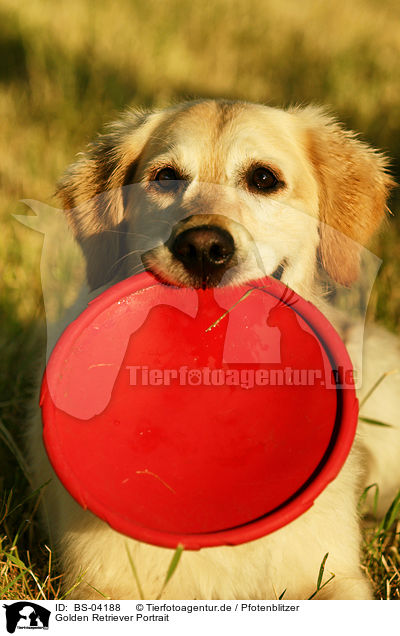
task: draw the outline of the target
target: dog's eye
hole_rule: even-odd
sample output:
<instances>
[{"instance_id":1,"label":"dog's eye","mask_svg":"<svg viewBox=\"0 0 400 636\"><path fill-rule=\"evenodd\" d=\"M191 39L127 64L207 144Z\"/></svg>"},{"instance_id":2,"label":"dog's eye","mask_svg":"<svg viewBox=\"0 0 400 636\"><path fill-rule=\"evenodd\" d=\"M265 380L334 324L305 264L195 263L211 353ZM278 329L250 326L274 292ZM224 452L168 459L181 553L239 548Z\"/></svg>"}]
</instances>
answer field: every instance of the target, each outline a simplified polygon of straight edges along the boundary
<instances>
[{"instance_id":1,"label":"dog's eye","mask_svg":"<svg viewBox=\"0 0 400 636\"><path fill-rule=\"evenodd\" d=\"M250 173L249 183L250 187L255 188L261 191L267 191L272 189L276 187L278 183L278 180L271 170L263 167L258 167Z\"/></svg>"},{"instance_id":2,"label":"dog's eye","mask_svg":"<svg viewBox=\"0 0 400 636\"><path fill-rule=\"evenodd\" d=\"M177 173L173 168L167 167L159 170L155 176L154 180L158 183L161 188L168 190L173 190L177 188L179 179L179 175Z\"/></svg>"}]
</instances>

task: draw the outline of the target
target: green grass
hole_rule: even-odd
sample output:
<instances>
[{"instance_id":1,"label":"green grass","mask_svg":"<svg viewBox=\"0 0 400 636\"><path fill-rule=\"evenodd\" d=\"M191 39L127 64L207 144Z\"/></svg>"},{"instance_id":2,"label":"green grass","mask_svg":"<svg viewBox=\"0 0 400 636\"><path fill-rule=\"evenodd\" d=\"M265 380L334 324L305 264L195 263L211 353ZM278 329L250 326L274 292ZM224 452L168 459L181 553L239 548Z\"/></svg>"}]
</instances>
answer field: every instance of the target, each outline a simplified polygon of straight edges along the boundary
<instances>
[{"instance_id":1,"label":"green grass","mask_svg":"<svg viewBox=\"0 0 400 636\"><path fill-rule=\"evenodd\" d=\"M400 182L400 64L400 4L394 0L338 0L334 2L283 0L217 0L207 3L191 3L186 0L124 0L112 1L64 0L55 3L50 0L0 0L0 116L2 127L0 162L0 282L0 401L1 423L20 447L39 349L43 349L44 329L40 276L42 235L18 224L10 214L29 212L20 199L31 198L57 206L52 197L56 180L86 142L126 105L161 106L183 98L210 96L254 100L278 106L310 102L328 105L346 125L360 132L362 138L391 156L394 175ZM6 443L0 441L0 478L2 486L0 589L4 598L56 597L60 594L57 568L37 524L37 495L26 499L28 487L23 471ZM384 261L371 297L371 307L380 322L395 331L400 323L400 219L395 216L375 241L373 248ZM378 598L398 598L398 535L393 528L366 530L365 565L374 583ZM390 205L396 214L400 200L395 194Z\"/></svg>"}]
</instances>

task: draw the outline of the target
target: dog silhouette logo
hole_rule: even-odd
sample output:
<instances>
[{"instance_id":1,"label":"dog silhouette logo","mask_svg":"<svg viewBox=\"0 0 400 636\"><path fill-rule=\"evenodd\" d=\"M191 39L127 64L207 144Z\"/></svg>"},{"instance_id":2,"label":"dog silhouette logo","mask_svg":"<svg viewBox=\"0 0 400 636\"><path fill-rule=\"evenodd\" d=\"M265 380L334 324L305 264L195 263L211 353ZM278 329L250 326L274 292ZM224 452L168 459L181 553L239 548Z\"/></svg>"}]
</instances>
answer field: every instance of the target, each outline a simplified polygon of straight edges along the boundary
<instances>
[{"instance_id":1,"label":"dog silhouette logo","mask_svg":"<svg viewBox=\"0 0 400 636\"><path fill-rule=\"evenodd\" d=\"M16 629L48 629L50 615L50 611L38 604L26 601L19 601L4 606L6 613L6 624L7 632L13 634Z\"/></svg>"}]
</instances>

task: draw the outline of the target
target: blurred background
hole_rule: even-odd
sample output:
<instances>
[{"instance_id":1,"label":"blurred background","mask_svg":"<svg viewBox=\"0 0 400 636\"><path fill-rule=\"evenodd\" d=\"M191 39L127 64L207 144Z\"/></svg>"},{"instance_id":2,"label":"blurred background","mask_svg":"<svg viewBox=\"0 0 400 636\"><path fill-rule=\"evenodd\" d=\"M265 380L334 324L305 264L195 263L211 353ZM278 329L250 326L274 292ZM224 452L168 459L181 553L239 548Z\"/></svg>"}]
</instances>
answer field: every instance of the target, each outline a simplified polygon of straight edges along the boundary
<instances>
[{"instance_id":1,"label":"blurred background","mask_svg":"<svg viewBox=\"0 0 400 636\"><path fill-rule=\"evenodd\" d=\"M281 107L296 104L316 103L329 106L342 122L360 133L360 138L385 151L392 161L394 177L400 181L400 5L397 0L341 0L322 2L318 0L215 0L201 3L188 0L34 0L0 0L0 223L0 323L0 398L3 432L17 429L25 417L26 396L29 391L43 311L39 271L42 235L19 224L10 214L29 212L20 199L32 198L58 206L52 197L57 178L96 132L128 105L146 107L167 105L172 101L198 97L238 98ZM390 204L394 215L373 244L373 250L384 261L370 302L378 320L392 330L397 330L400 320L400 217L395 214L400 205L400 197L394 193Z\"/></svg>"}]
</instances>

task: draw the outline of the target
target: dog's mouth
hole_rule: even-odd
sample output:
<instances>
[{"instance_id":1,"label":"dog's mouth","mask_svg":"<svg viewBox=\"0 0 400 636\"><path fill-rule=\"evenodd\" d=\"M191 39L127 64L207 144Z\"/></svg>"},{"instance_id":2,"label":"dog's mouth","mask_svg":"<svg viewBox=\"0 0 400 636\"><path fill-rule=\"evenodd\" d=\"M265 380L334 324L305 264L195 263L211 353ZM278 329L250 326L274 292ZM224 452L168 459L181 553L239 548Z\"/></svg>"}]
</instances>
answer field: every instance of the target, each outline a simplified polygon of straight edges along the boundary
<instances>
[{"instance_id":1,"label":"dog's mouth","mask_svg":"<svg viewBox=\"0 0 400 636\"><path fill-rule=\"evenodd\" d=\"M224 227L214 222L207 222L193 223L194 217L179 224L165 243L144 253L141 257L144 267L163 282L177 286L204 289L241 283L261 277L267 274L261 264L254 245L253 266L246 274L246 267L243 266L246 259L238 237L234 238L228 227ZM284 258L270 275L276 279L281 280L287 263ZM248 244L252 246L254 242L249 236ZM246 252L252 251L251 246Z\"/></svg>"},{"instance_id":2,"label":"dog's mouth","mask_svg":"<svg viewBox=\"0 0 400 636\"><path fill-rule=\"evenodd\" d=\"M286 259L283 259L279 264L278 266L271 275L271 277L276 279L280 281L282 277L286 267L287 263Z\"/></svg>"},{"instance_id":3,"label":"dog's mouth","mask_svg":"<svg viewBox=\"0 0 400 636\"><path fill-rule=\"evenodd\" d=\"M154 255L154 251L152 250L142 255L142 261L145 269L153 274L160 282L178 287L187 287L203 290L216 287L242 283L259 278L266 274L243 276L238 279L233 262L227 268L224 263L216 264L211 271L208 265L202 258L198 264L198 273L196 274L187 270L178 263L172 263L169 267L165 267L165 264L161 265L160 260ZM283 259L278 266L269 276L279 281L282 279L287 263L286 259Z\"/></svg>"}]
</instances>

